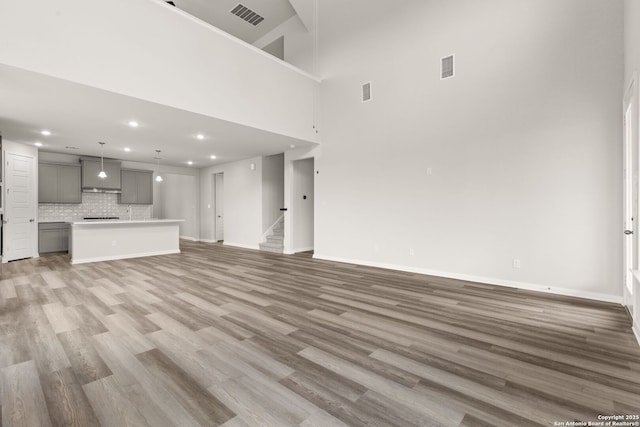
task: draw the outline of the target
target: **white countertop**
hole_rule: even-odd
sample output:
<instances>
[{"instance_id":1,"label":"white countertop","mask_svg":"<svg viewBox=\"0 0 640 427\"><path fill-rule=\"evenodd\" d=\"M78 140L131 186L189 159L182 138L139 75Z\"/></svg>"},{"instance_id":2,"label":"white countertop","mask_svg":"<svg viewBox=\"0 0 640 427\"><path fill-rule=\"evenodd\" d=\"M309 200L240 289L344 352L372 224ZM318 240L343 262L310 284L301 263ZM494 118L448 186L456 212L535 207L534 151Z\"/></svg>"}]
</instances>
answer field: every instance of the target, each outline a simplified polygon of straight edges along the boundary
<instances>
[{"instance_id":1,"label":"white countertop","mask_svg":"<svg viewBox=\"0 0 640 427\"><path fill-rule=\"evenodd\" d=\"M138 224L145 224L172 223L184 222L184 219L155 219L133 220L123 220L85 220L63 221L64 222L73 225L115 225Z\"/></svg>"}]
</instances>

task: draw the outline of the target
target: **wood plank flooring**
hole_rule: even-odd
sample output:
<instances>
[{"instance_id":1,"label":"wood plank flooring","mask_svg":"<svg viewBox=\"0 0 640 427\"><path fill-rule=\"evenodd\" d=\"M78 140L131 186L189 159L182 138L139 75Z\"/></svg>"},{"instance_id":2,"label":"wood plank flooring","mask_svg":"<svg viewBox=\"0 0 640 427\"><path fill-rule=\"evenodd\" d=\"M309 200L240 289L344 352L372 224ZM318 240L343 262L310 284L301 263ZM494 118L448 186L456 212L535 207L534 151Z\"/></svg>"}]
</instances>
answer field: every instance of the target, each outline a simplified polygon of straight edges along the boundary
<instances>
[{"instance_id":1,"label":"wood plank flooring","mask_svg":"<svg viewBox=\"0 0 640 427\"><path fill-rule=\"evenodd\" d=\"M597 421L599 415L640 415L640 350L632 334L626 311L617 305L412 274L314 260L308 255L286 256L208 244L181 242L182 254L71 266L66 255L57 255L5 264L0 283L0 417L2 426L347 426L554 426L554 422Z\"/></svg>"}]
</instances>

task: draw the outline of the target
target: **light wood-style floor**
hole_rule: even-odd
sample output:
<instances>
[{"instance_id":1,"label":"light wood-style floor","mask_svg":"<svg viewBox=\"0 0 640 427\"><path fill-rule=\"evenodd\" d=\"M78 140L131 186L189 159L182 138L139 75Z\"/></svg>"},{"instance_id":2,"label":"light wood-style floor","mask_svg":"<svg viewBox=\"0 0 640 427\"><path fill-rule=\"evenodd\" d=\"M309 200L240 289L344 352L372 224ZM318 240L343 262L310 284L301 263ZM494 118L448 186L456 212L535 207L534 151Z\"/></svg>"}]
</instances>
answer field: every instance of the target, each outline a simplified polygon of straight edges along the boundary
<instances>
[{"instance_id":1,"label":"light wood-style floor","mask_svg":"<svg viewBox=\"0 0 640 427\"><path fill-rule=\"evenodd\" d=\"M595 421L599 415L640 414L640 350L631 332L629 319L622 306L411 274L312 260L308 255L285 256L208 244L181 242L183 254L72 266L63 255L6 263L0 283L0 411L3 426L154 426L325 426L344 425L419 426L553 426L555 422L576 420Z\"/></svg>"}]
</instances>

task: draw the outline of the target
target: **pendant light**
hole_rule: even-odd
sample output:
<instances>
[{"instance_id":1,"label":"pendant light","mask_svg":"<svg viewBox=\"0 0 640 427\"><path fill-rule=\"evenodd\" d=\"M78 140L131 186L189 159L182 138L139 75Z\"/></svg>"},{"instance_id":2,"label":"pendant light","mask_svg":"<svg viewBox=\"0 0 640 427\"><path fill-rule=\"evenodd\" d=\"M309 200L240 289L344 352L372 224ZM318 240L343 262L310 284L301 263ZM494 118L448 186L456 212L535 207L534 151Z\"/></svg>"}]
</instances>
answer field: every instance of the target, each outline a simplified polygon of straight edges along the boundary
<instances>
[{"instance_id":1,"label":"pendant light","mask_svg":"<svg viewBox=\"0 0 640 427\"><path fill-rule=\"evenodd\" d=\"M162 176L160 174L160 163L159 165L160 158L160 154L161 150L155 150L157 154L156 153L157 165L157 175L155 179L158 182L162 182L163 180Z\"/></svg>"},{"instance_id":2,"label":"pendant light","mask_svg":"<svg viewBox=\"0 0 640 427\"><path fill-rule=\"evenodd\" d=\"M98 175L99 178L103 179L107 178L107 175L104 170L104 163L103 150L105 143L106 142L99 142L99 143L101 146L101 167L100 171Z\"/></svg>"}]
</instances>

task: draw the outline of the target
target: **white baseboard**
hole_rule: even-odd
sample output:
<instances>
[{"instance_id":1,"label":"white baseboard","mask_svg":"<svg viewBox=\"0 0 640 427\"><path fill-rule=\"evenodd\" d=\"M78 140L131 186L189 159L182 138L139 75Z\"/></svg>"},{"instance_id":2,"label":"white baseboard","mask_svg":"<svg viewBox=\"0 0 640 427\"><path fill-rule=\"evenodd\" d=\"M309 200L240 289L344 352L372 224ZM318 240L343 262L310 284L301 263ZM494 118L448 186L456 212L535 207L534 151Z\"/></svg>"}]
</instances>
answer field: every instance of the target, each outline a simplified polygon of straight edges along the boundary
<instances>
[{"instance_id":1,"label":"white baseboard","mask_svg":"<svg viewBox=\"0 0 640 427\"><path fill-rule=\"evenodd\" d=\"M172 250L152 252L129 254L90 258L76 259L72 258L71 263L72 265L79 264L97 262L106 261L110 261L124 259L136 258L154 256L173 254L180 253L180 249L176 250Z\"/></svg>"},{"instance_id":2,"label":"white baseboard","mask_svg":"<svg viewBox=\"0 0 640 427\"><path fill-rule=\"evenodd\" d=\"M250 245L242 244L231 242L224 241L222 245L229 246L240 248L256 250L260 250L259 245Z\"/></svg>"},{"instance_id":3,"label":"white baseboard","mask_svg":"<svg viewBox=\"0 0 640 427\"><path fill-rule=\"evenodd\" d=\"M636 340L640 346L640 326L634 323L632 327L632 330L636 339Z\"/></svg>"},{"instance_id":4,"label":"white baseboard","mask_svg":"<svg viewBox=\"0 0 640 427\"><path fill-rule=\"evenodd\" d=\"M432 270L399 265L382 263L352 259L331 256L319 254L314 254L313 259L325 260L374 267L414 273L473 282L541 292L566 296L576 297L620 304L623 304L623 297L612 295L593 292L588 292L571 289L551 287L545 285L499 279L495 278L477 276L455 273Z\"/></svg>"},{"instance_id":5,"label":"white baseboard","mask_svg":"<svg viewBox=\"0 0 640 427\"><path fill-rule=\"evenodd\" d=\"M218 241L217 240L205 239L200 239L199 242L208 243L218 243Z\"/></svg>"},{"instance_id":6,"label":"white baseboard","mask_svg":"<svg viewBox=\"0 0 640 427\"><path fill-rule=\"evenodd\" d=\"M199 239L187 236L179 236L179 239L191 241L195 242L199 242L200 241Z\"/></svg>"}]
</instances>

